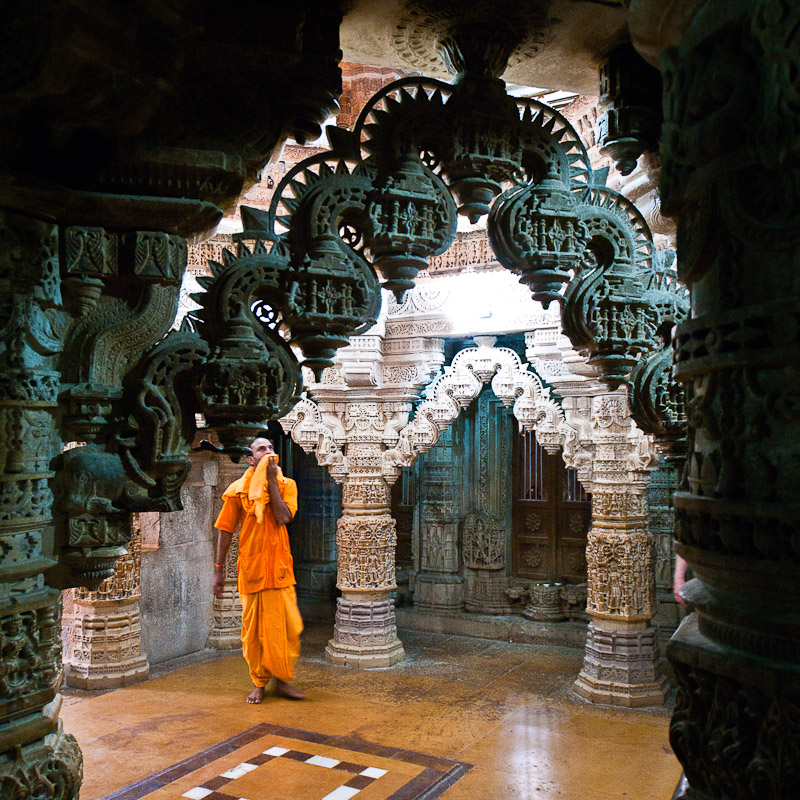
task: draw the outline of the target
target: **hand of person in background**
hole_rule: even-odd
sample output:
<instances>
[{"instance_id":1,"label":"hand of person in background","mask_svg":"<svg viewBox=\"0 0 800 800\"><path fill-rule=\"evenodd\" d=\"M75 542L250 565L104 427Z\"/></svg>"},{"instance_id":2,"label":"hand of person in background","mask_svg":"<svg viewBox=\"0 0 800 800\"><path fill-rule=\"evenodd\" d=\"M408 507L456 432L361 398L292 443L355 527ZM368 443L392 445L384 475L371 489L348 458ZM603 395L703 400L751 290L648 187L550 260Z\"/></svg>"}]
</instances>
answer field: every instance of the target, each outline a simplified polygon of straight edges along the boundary
<instances>
[{"instance_id":1,"label":"hand of person in background","mask_svg":"<svg viewBox=\"0 0 800 800\"><path fill-rule=\"evenodd\" d=\"M687 563L681 556L676 554L675 568L673 580L673 594L676 602L683 606L686 606L686 601L681 597L680 592L681 587L684 585L686 579Z\"/></svg>"}]
</instances>

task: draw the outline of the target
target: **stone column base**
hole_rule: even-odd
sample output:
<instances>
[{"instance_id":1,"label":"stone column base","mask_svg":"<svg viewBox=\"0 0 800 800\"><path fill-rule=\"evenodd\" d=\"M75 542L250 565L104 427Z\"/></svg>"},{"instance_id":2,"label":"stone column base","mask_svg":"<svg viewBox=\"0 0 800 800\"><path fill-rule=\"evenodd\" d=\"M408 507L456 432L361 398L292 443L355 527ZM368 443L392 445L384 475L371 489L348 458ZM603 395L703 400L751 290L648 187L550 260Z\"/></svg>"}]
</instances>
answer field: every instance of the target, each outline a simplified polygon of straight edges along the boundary
<instances>
[{"instance_id":1,"label":"stone column base","mask_svg":"<svg viewBox=\"0 0 800 800\"><path fill-rule=\"evenodd\" d=\"M226 650L241 648L242 607L237 592L236 581L224 585L222 598L214 598L212 609L212 625L206 643L206 647L211 649Z\"/></svg>"},{"instance_id":2,"label":"stone column base","mask_svg":"<svg viewBox=\"0 0 800 800\"><path fill-rule=\"evenodd\" d=\"M339 597L337 604L336 619L333 637L326 648L326 660L335 665L355 666L364 669L391 666L405 659L404 647L397 636L395 617L394 602L391 598L375 600L355 600Z\"/></svg>"},{"instance_id":3,"label":"stone column base","mask_svg":"<svg viewBox=\"0 0 800 800\"><path fill-rule=\"evenodd\" d=\"M463 579L457 575L424 573L416 576L414 596L414 607L420 612L459 611L464 608L464 598Z\"/></svg>"},{"instance_id":4,"label":"stone column base","mask_svg":"<svg viewBox=\"0 0 800 800\"><path fill-rule=\"evenodd\" d=\"M533 621L556 622L566 619L563 607L562 590L562 584L537 583L532 584L530 588L530 599L523 612L523 616Z\"/></svg>"},{"instance_id":5,"label":"stone column base","mask_svg":"<svg viewBox=\"0 0 800 800\"><path fill-rule=\"evenodd\" d=\"M65 680L68 686L89 690L117 688L145 680L149 677L149 664L146 656L141 649L141 630L139 605L137 600L123 604L112 600L104 608L103 603L85 605L76 601L72 632L72 645L71 658L65 664Z\"/></svg>"},{"instance_id":6,"label":"stone column base","mask_svg":"<svg viewBox=\"0 0 800 800\"><path fill-rule=\"evenodd\" d=\"M665 700L664 679L657 673L657 652L654 629L650 627L643 630L608 630L597 628L593 622L588 625L587 640L583 667L573 686L575 692L591 702L628 707L637 707L663 704Z\"/></svg>"}]
</instances>

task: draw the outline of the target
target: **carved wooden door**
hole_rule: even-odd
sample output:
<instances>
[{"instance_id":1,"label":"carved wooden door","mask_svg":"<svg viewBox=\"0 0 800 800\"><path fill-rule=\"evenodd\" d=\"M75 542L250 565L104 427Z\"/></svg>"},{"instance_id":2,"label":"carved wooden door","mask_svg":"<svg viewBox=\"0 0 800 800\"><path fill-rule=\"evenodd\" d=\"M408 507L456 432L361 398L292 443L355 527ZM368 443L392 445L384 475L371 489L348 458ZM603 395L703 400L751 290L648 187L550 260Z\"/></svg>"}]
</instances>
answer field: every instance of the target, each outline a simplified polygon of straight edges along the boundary
<instances>
[{"instance_id":1,"label":"carved wooden door","mask_svg":"<svg viewBox=\"0 0 800 800\"><path fill-rule=\"evenodd\" d=\"M567 469L560 454L550 455L537 443L533 432L514 436L514 496L512 517L513 565L515 577L545 582L579 583L586 580L586 564L585 559L586 539L591 520L591 502L577 479L575 470Z\"/></svg>"}]
</instances>

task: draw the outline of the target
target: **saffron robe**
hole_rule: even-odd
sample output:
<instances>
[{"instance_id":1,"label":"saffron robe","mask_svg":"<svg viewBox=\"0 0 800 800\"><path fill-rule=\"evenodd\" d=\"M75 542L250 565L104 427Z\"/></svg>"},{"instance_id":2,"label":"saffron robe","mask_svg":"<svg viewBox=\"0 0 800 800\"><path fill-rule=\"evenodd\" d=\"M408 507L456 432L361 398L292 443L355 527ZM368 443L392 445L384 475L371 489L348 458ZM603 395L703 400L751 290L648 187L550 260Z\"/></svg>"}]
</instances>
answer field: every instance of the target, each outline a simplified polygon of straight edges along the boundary
<instances>
[{"instance_id":1,"label":"saffron robe","mask_svg":"<svg viewBox=\"0 0 800 800\"><path fill-rule=\"evenodd\" d=\"M293 563L286 526L277 523L269 505L270 501L267 485L266 470L269 455L265 455L259 462L256 468L250 467L241 478L231 484L223 494L223 506L215 523L216 529L233 533L239 528L239 550L237 566L239 594L252 593L265 589L281 588L295 585ZM281 496L293 515L297 512L297 486L294 480L285 477L279 469L277 481Z\"/></svg>"},{"instance_id":2,"label":"saffron robe","mask_svg":"<svg viewBox=\"0 0 800 800\"><path fill-rule=\"evenodd\" d=\"M296 600L293 566L286 526L278 524L271 509L266 474L269 455L264 455L255 469L251 467L223 493L223 506L215 524L215 528L232 533L239 527L239 553L237 565L238 587L243 609L241 633L244 657L248 664L251 679L255 686L265 686L272 675L285 682L294 678L294 664L299 654L299 637L303 627ZM279 471L277 482L281 496L293 515L297 509L297 485Z\"/></svg>"}]
</instances>

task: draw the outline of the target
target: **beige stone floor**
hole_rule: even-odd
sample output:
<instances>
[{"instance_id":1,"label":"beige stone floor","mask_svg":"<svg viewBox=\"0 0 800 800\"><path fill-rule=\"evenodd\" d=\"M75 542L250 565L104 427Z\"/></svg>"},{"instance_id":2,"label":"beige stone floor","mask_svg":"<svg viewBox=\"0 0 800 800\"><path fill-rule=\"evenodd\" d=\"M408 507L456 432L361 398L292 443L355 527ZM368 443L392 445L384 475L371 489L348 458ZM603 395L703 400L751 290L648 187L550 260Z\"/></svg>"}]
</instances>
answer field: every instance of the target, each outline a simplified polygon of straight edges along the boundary
<instances>
[{"instance_id":1,"label":"beige stone floor","mask_svg":"<svg viewBox=\"0 0 800 800\"><path fill-rule=\"evenodd\" d=\"M244 796L249 800L292 800L413 798L421 796L408 782L424 768L426 757L433 767L452 760L472 767L447 788L424 796L456 800L492 798L584 800L669 800L682 772L668 744L668 709L629 710L594 707L571 693L570 685L581 666L582 654L578 649L519 644L425 633L400 632L408 653L405 663L386 669L364 671L332 667L324 662L324 647L331 628L317 625L306 630L295 682L309 697L300 703L268 695L259 707L244 704L249 681L240 653L191 657L148 681L108 693L68 692L62 713L65 729L76 736L84 752L85 774L81 800L98 800L260 725L274 732L218 760L208 754L203 768L150 794L128 794L154 800L181 797L187 790L273 746L381 769L394 764L387 774L361 790L338 788L351 775L279 757L230 785L231 794L211 794L207 800ZM421 755L408 758L403 751Z\"/></svg>"}]
</instances>

